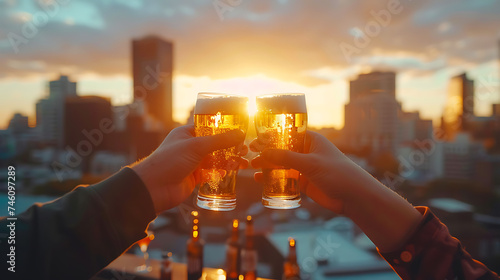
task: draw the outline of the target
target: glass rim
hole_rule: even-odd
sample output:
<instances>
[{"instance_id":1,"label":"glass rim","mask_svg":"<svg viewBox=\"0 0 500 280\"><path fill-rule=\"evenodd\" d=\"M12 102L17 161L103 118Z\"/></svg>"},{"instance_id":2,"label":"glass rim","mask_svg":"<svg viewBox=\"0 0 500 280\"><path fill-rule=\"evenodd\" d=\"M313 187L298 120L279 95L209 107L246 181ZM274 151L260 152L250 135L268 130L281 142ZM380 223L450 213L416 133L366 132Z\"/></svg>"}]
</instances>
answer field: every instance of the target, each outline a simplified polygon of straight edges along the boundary
<instances>
[{"instance_id":1,"label":"glass rim","mask_svg":"<svg viewBox=\"0 0 500 280\"><path fill-rule=\"evenodd\" d=\"M248 97L246 96L239 95L235 94L231 94L219 92L199 92L197 95L197 99L204 99L223 98L236 98L247 99L248 101Z\"/></svg>"},{"instance_id":2,"label":"glass rim","mask_svg":"<svg viewBox=\"0 0 500 280\"><path fill-rule=\"evenodd\" d=\"M256 95L256 99L261 98L270 98L275 97L292 96L305 96L305 93L272 93L270 94L265 94L257 96Z\"/></svg>"}]
</instances>

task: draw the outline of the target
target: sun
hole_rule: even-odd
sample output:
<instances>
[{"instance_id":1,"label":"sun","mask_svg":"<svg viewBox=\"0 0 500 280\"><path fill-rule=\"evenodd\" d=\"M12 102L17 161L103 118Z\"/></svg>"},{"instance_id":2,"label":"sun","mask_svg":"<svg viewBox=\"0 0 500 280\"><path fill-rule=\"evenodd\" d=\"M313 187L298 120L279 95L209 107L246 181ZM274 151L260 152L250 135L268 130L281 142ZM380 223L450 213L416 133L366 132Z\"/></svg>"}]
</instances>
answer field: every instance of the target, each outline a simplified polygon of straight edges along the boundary
<instances>
[{"instance_id":1,"label":"sun","mask_svg":"<svg viewBox=\"0 0 500 280\"><path fill-rule=\"evenodd\" d=\"M250 117L253 118L257 112L257 109L256 102L255 98L249 98L248 104L247 106L247 110Z\"/></svg>"}]
</instances>

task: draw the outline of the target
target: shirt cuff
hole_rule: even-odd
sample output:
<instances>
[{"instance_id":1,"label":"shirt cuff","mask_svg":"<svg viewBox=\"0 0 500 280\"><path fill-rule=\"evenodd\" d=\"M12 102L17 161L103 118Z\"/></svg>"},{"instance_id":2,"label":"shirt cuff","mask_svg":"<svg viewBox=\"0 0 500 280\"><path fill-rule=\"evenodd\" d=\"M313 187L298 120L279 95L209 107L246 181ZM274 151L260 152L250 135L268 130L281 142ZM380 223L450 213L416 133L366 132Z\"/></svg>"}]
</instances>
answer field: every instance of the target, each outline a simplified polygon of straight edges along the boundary
<instances>
[{"instance_id":1,"label":"shirt cuff","mask_svg":"<svg viewBox=\"0 0 500 280\"><path fill-rule=\"evenodd\" d=\"M119 241L120 247L124 250L137 241L146 236L145 232L148 225L156 216L152 200L146 187L138 175L132 169L125 167L107 179L88 188L96 192L101 199L105 209L103 215L107 215L111 227Z\"/></svg>"},{"instance_id":2,"label":"shirt cuff","mask_svg":"<svg viewBox=\"0 0 500 280\"><path fill-rule=\"evenodd\" d=\"M410 234L410 238L395 251L386 253L378 252L403 279L410 279L411 275L415 275L422 266L427 268L436 266L447 267L447 263L452 261L451 257L457 251L458 245L458 240L450 236L447 227L432 213L428 207L414 207L421 213L423 217L420 223L412 234ZM436 272L440 270L438 267L433 269ZM435 257L428 258L432 255Z\"/></svg>"}]
</instances>

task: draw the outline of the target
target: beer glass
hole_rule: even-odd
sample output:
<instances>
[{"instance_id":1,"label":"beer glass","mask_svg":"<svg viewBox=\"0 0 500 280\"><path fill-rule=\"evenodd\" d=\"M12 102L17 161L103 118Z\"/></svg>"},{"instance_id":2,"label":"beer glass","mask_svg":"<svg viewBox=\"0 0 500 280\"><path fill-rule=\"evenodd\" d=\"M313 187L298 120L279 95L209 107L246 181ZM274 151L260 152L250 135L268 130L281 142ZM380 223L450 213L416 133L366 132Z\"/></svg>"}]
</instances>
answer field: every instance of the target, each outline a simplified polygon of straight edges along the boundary
<instances>
[{"instance_id":1,"label":"beer glass","mask_svg":"<svg viewBox=\"0 0 500 280\"><path fill-rule=\"evenodd\" d=\"M273 95L266 95L257 97L256 101L257 107L257 112L255 116L255 125L259 139L265 143L265 148L290 150L296 152L303 152L304 148L304 143L307 126L307 112L304 94L275 94ZM299 183L299 172L293 169L285 168L282 166L264 166L262 169L264 182L262 202L265 207L276 209L290 209L300 207L301 201Z\"/></svg>"},{"instance_id":2,"label":"beer glass","mask_svg":"<svg viewBox=\"0 0 500 280\"><path fill-rule=\"evenodd\" d=\"M242 147L232 147L230 148L218 150L210 154L201 162L200 167L201 182L199 188L197 199L197 205L201 208L218 211L228 211L233 210L236 206L236 196L235 189L236 177L239 167L239 149ZM247 108L248 98L239 96L215 93L199 93L194 112L195 136L197 137L218 134L238 129L246 133L248 126L248 115Z\"/></svg>"}]
</instances>

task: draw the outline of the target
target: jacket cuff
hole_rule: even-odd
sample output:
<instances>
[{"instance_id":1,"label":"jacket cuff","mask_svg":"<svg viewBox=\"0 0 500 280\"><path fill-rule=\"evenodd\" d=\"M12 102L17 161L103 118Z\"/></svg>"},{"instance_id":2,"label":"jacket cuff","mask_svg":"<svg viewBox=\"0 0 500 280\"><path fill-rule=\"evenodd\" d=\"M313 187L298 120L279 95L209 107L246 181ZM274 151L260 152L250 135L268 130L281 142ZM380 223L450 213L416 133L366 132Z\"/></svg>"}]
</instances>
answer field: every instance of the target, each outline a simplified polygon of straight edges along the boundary
<instances>
[{"instance_id":1,"label":"jacket cuff","mask_svg":"<svg viewBox=\"0 0 500 280\"><path fill-rule=\"evenodd\" d=\"M106 213L102 213L107 217L109 224L118 240L122 250L124 250L140 239L146 237L146 229L148 225L156 216L152 200L146 187L138 175L132 169L125 167L107 179L90 187L100 198Z\"/></svg>"}]
</instances>

